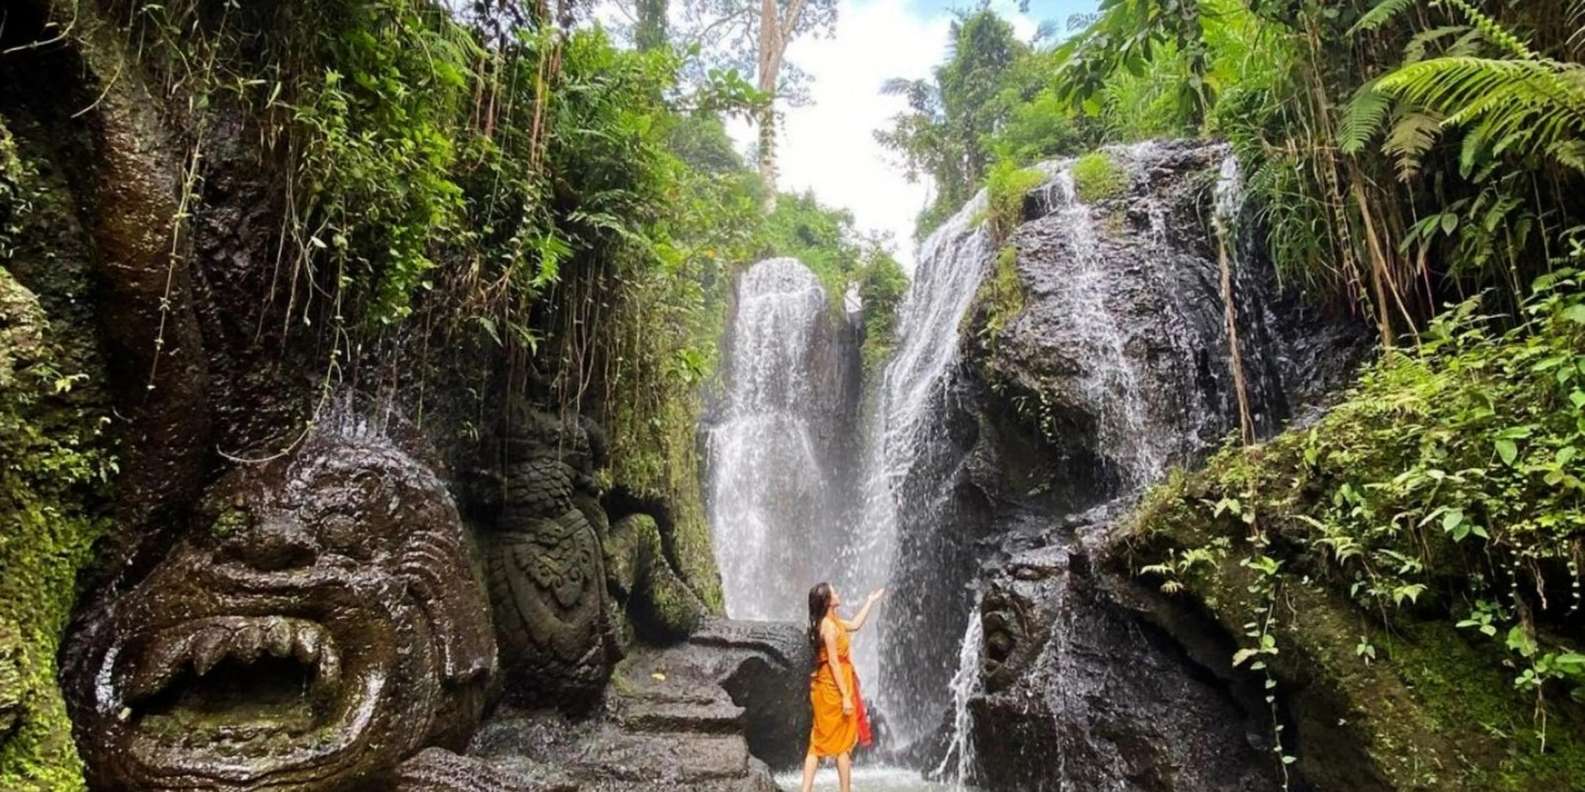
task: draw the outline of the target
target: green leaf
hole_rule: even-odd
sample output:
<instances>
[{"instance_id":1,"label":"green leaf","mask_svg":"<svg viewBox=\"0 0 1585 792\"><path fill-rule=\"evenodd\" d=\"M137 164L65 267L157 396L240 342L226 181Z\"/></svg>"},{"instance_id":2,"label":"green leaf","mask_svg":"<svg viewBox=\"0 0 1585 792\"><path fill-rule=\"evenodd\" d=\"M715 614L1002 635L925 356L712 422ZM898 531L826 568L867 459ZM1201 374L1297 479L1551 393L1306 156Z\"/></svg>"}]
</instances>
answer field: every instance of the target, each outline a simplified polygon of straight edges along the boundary
<instances>
[{"instance_id":1,"label":"green leaf","mask_svg":"<svg viewBox=\"0 0 1585 792\"><path fill-rule=\"evenodd\" d=\"M1585 324L1585 303L1576 303L1561 313L1564 319L1577 323Z\"/></svg>"},{"instance_id":2,"label":"green leaf","mask_svg":"<svg viewBox=\"0 0 1585 792\"><path fill-rule=\"evenodd\" d=\"M1510 630L1506 639L1506 644L1509 649L1527 658L1531 657L1536 652L1536 646L1532 638L1527 634L1522 625L1515 625Z\"/></svg>"},{"instance_id":3,"label":"green leaf","mask_svg":"<svg viewBox=\"0 0 1585 792\"><path fill-rule=\"evenodd\" d=\"M1495 441L1496 449L1505 464L1513 464L1518 455L1518 450L1516 445L1512 440L1504 439L1499 439Z\"/></svg>"}]
</instances>

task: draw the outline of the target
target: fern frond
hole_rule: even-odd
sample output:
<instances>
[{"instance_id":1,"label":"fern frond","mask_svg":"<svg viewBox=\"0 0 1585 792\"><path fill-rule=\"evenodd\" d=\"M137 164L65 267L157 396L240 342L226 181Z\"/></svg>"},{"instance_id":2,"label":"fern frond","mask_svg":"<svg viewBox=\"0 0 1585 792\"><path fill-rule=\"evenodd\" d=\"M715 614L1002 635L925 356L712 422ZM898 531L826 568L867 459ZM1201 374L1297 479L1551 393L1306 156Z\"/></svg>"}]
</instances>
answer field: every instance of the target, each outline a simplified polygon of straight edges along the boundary
<instances>
[{"instance_id":1,"label":"fern frond","mask_svg":"<svg viewBox=\"0 0 1585 792\"><path fill-rule=\"evenodd\" d=\"M1415 5L1415 0L1382 0L1363 15L1348 32L1352 35L1362 31L1373 31L1384 25L1399 14Z\"/></svg>"},{"instance_id":2,"label":"fern frond","mask_svg":"<svg viewBox=\"0 0 1585 792\"><path fill-rule=\"evenodd\" d=\"M1538 110L1562 114L1585 135L1585 67L1546 60L1502 60L1447 56L1405 66L1378 80L1378 89L1411 103L1431 108L1448 115L1449 126L1469 123L1487 114L1525 113Z\"/></svg>"},{"instance_id":3,"label":"fern frond","mask_svg":"<svg viewBox=\"0 0 1585 792\"><path fill-rule=\"evenodd\" d=\"M1492 43L1521 59L1534 61L1540 58L1520 39L1509 31L1494 19L1466 0L1445 0L1450 4L1462 11L1475 27Z\"/></svg>"},{"instance_id":4,"label":"fern frond","mask_svg":"<svg viewBox=\"0 0 1585 792\"><path fill-rule=\"evenodd\" d=\"M1358 154L1382 126L1394 104L1392 95L1377 90L1376 81L1372 80L1361 86L1345 109L1337 134L1340 149L1344 154Z\"/></svg>"},{"instance_id":5,"label":"fern frond","mask_svg":"<svg viewBox=\"0 0 1585 792\"><path fill-rule=\"evenodd\" d=\"M1491 59L1467 57L1442 57L1407 65L1377 80L1377 89L1404 102L1444 116L1440 128L1469 127L1461 152L1461 170L1469 174L1480 152L1548 155L1553 151L1570 151L1559 146L1571 140L1585 140L1585 66L1542 59ZM1404 129L1394 152L1399 157L1400 174L1412 174L1429 143L1422 138L1425 131L1416 124Z\"/></svg>"},{"instance_id":6,"label":"fern frond","mask_svg":"<svg viewBox=\"0 0 1585 792\"><path fill-rule=\"evenodd\" d=\"M1404 48L1404 63L1411 63L1424 60L1430 46L1449 36L1462 34L1471 31L1470 27L1462 25L1452 25L1433 28L1420 32L1413 36ZM1464 39L1459 39L1442 55L1473 54L1472 52L1459 53L1459 48Z\"/></svg>"},{"instance_id":7,"label":"fern frond","mask_svg":"<svg viewBox=\"0 0 1585 792\"><path fill-rule=\"evenodd\" d=\"M1574 29L1567 41L1569 47L1577 50L1585 46L1585 0L1571 0L1568 17L1569 23Z\"/></svg>"},{"instance_id":8,"label":"fern frond","mask_svg":"<svg viewBox=\"0 0 1585 792\"><path fill-rule=\"evenodd\" d=\"M1578 172L1585 173L1585 142L1577 140L1559 142L1548 151L1548 155L1556 161Z\"/></svg>"},{"instance_id":9,"label":"fern frond","mask_svg":"<svg viewBox=\"0 0 1585 792\"><path fill-rule=\"evenodd\" d=\"M1354 23L1354 27L1349 28L1349 35L1367 30L1375 30L1391 21L1396 16L1414 7L1414 0L1382 0L1360 17L1360 21Z\"/></svg>"},{"instance_id":10,"label":"fern frond","mask_svg":"<svg viewBox=\"0 0 1585 792\"><path fill-rule=\"evenodd\" d=\"M1397 163L1399 180L1408 182L1418 174L1424 155L1434 144L1442 129L1442 120L1440 116L1424 113L1408 113L1397 120L1391 129L1383 146L1383 151L1394 157Z\"/></svg>"}]
</instances>

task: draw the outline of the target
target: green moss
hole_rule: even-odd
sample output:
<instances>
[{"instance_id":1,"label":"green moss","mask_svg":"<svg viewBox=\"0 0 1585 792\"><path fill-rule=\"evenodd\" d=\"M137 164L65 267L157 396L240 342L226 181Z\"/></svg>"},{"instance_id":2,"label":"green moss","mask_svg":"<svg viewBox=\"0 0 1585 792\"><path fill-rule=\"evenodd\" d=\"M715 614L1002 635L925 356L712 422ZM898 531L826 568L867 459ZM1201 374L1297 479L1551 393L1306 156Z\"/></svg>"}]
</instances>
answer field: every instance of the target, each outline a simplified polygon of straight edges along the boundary
<instances>
[{"instance_id":1,"label":"green moss","mask_svg":"<svg viewBox=\"0 0 1585 792\"><path fill-rule=\"evenodd\" d=\"M1076 194L1081 202L1092 204L1118 196L1127 186L1127 173L1115 163L1111 156L1103 151L1096 151L1077 158L1072 167L1071 172Z\"/></svg>"},{"instance_id":2,"label":"green moss","mask_svg":"<svg viewBox=\"0 0 1585 792\"><path fill-rule=\"evenodd\" d=\"M1017 260L1018 252L1015 246L1006 243L998 252L992 276L983 284L978 298L983 300L987 313L984 330L993 340L1023 312L1025 304L1025 289L1017 271Z\"/></svg>"},{"instance_id":3,"label":"green moss","mask_svg":"<svg viewBox=\"0 0 1585 792\"><path fill-rule=\"evenodd\" d=\"M1396 635L1384 635L1386 654L1397 674L1414 692L1424 714L1427 727L1446 734L1468 734L1461 742L1468 764L1464 769L1471 787L1486 790L1565 790L1585 777L1585 735L1577 712L1555 709L1545 729L1545 750L1533 700L1514 694L1510 671L1492 660L1491 653L1444 622L1423 622L1402 625Z\"/></svg>"},{"instance_id":4,"label":"green moss","mask_svg":"<svg viewBox=\"0 0 1585 792\"><path fill-rule=\"evenodd\" d=\"M73 296L86 292L86 259L71 255L82 248L69 199L62 186L42 181L0 117L0 222L8 255L0 272L0 438L0 599L0 709L10 709L0 723L0 789L24 791L78 789L84 785L63 702L56 685L56 658L60 638L75 600L77 572L90 560L92 544L107 525L102 513L105 483L113 467L101 429L108 415L97 389L102 369L94 352L92 326L72 310ZM21 282L23 278L44 291L36 293Z\"/></svg>"},{"instance_id":5,"label":"green moss","mask_svg":"<svg viewBox=\"0 0 1585 792\"><path fill-rule=\"evenodd\" d=\"M1017 167L1012 161L1001 161L992 166L986 180L987 203L982 213L975 218L975 222L985 224L993 241L999 245L1005 242L1022 220L1024 199L1029 192L1044 182L1046 176L1037 170Z\"/></svg>"},{"instance_id":6,"label":"green moss","mask_svg":"<svg viewBox=\"0 0 1585 792\"><path fill-rule=\"evenodd\" d=\"M240 509L227 509L219 514L211 526L211 534L216 538L224 538L232 535L242 529L247 527L249 518L247 511Z\"/></svg>"},{"instance_id":7,"label":"green moss","mask_svg":"<svg viewBox=\"0 0 1585 792\"><path fill-rule=\"evenodd\" d=\"M1569 788L1585 771L1585 712L1567 694L1585 684L1575 666L1579 645L1560 627L1574 550L1585 535L1585 490L1569 465L1584 445L1585 304L1576 275L1565 269L1539 284L1524 326L1499 334L1467 305L1431 328L1421 349L1391 355L1366 369L1357 387L1318 424L1249 448L1228 447L1193 474L1177 474L1145 496L1134 515L1133 568L1205 605L1227 632L1252 647L1249 624L1270 619L1278 653L1260 656L1293 700L1302 746L1326 746L1330 753L1301 755L1301 768L1318 786L1344 788L1382 783L1346 776L1338 751L1349 751L1396 790L1546 790Z\"/></svg>"}]
</instances>

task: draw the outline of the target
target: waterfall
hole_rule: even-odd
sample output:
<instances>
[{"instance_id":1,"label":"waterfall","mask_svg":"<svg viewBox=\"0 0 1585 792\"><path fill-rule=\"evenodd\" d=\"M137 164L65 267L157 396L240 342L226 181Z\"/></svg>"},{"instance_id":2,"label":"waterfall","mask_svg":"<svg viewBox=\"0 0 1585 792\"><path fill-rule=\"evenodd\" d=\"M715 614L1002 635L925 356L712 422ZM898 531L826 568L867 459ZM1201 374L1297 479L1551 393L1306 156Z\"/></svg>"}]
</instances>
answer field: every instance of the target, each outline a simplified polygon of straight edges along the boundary
<instances>
[{"instance_id":1,"label":"waterfall","mask_svg":"<svg viewBox=\"0 0 1585 792\"><path fill-rule=\"evenodd\" d=\"M835 314L817 277L794 258L775 258L758 263L741 276L726 357L727 387L721 416L707 428L708 478L707 504L728 613L735 618L803 620L806 616L804 594L810 586L830 575L848 529L841 513L843 499L842 416L846 400L840 338L831 334Z\"/></svg>"},{"instance_id":2,"label":"waterfall","mask_svg":"<svg viewBox=\"0 0 1585 792\"><path fill-rule=\"evenodd\" d=\"M1049 199L1070 237L1074 263L1067 281L1073 329L1090 351L1080 385L1090 403L1098 407L1098 446L1114 459L1125 484L1134 487L1155 480L1167 469L1166 452L1148 429L1148 417L1138 363L1126 350L1128 321L1115 314L1107 298L1114 293L1116 274L1102 257L1093 208L1079 201L1067 163L1063 163L1046 190L1056 194L1057 200ZM1153 213L1151 242L1156 245L1164 243L1160 230L1164 225Z\"/></svg>"},{"instance_id":3,"label":"waterfall","mask_svg":"<svg viewBox=\"0 0 1585 792\"><path fill-rule=\"evenodd\" d=\"M958 666L951 682L952 707L951 736L941 761L933 773L937 778L951 778L955 792L962 792L973 776L975 755L972 743L972 724L969 702L982 688L980 667L983 644L983 623L977 615L979 601L976 597L976 605L970 616L959 650ZM953 769L948 773L949 763Z\"/></svg>"},{"instance_id":4,"label":"waterfall","mask_svg":"<svg viewBox=\"0 0 1585 792\"><path fill-rule=\"evenodd\" d=\"M998 696L981 687L986 643L973 587L987 545L1018 531L1051 529L1050 517L1078 513L1155 480L1224 438L1233 409L1221 364L1227 326L1196 225L1186 217L1187 180L1160 177L1222 164L1215 194L1218 217L1231 218L1243 210L1237 167L1223 148L1142 144L1106 150L1131 181L1124 193L1091 203L1079 198L1069 159L1040 165L1047 180L1026 198L1015 240L1026 307L1001 336L993 365L1008 366L1056 410L1060 434L1015 448L1005 443L1027 417L990 412L1015 409L993 378L1007 372L967 366L960 354L980 347L962 335L965 319L998 251L981 223L988 202L983 191L923 242L910 288L898 308L894 354L861 398L847 389L838 300L852 315L854 294L826 294L812 273L791 258L763 261L741 276L727 342L724 392L706 424L708 507L730 615L743 618L803 619L802 593L814 580L831 579L851 605L882 584L894 593L853 647L863 685L902 755L928 756L942 782L961 784L998 776L997 764L976 760L975 734L992 725L970 717ZM1236 322L1250 349L1265 348L1272 320L1258 299L1265 288L1255 267L1239 267L1233 290L1253 297ZM1090 717L1084 697L1087 681L1057 671L1041 705L1060 723ZM1257 414L1280 393L1272 363L1257 359L1249 372ZM1057 622L1046 651L1068 664L1075 625L1066 615ZM1068 778L1066 764L1096 759L1048 756L1057 784ZM1042 476L1035 488L1013 474Z\"/></svg>"},{"instance_id":5,"label":"waterfall","mask_svg":"<svg viewBox=\"0 0 1585 792\"><path fill-rule=\"evenodd\" d=\"M952 523L951 515L943 513L942 468L951 449L942 417L959 353L958 328L972 302L993 251L988 235L979 226L987 200L983 191L922 243L913 282L898 309L897 346L873 394L866 425L862 501L856 536L845 563L854 592L888 583L894 590L874 640L855 642L855 661L862 679L878 681L873 688L897 734L906 742L938 724L953 646L919 631L940 629L942 612L962 614L968 603L954 585L916 575L917 557L938 555L928 544L941 537L940 526ZM909 538L924 541L925 545L909 546ZM909 530L928 523L934 530ZM883 669L880 659L884 653L889 658Z\"/></svg>"}]
</instances>

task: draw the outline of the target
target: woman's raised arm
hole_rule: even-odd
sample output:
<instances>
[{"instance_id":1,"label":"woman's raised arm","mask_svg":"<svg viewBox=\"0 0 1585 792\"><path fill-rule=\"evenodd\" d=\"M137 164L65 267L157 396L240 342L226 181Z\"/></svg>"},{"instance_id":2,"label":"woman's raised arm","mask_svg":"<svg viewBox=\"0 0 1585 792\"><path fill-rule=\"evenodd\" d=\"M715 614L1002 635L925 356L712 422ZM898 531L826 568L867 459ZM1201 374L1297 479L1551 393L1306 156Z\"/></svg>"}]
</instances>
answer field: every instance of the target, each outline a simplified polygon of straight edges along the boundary
<instances>
[{"instance_id":1,"label":"woman's raised arm","mask_svg":"<svg viewBox=\"0 0 1585 792\"><path fill-rule=\"evenodd\" d=\"M884 597L887 590L883 587L872 592L867 598L865 603L852 621L844 623L850 632L855 632L862 628L866 622L872 607Z\"/></svg>"}]
</instances>

